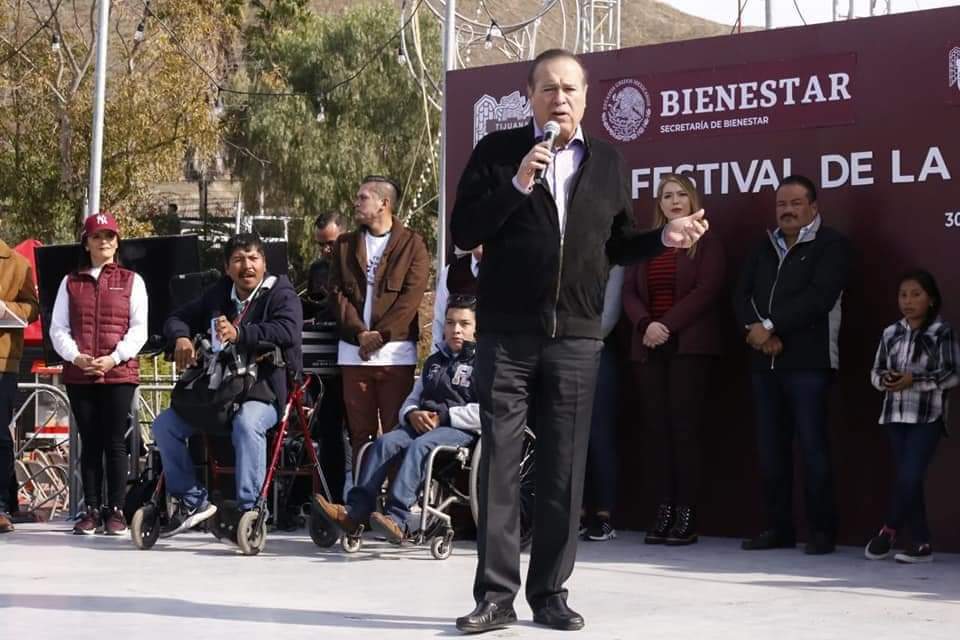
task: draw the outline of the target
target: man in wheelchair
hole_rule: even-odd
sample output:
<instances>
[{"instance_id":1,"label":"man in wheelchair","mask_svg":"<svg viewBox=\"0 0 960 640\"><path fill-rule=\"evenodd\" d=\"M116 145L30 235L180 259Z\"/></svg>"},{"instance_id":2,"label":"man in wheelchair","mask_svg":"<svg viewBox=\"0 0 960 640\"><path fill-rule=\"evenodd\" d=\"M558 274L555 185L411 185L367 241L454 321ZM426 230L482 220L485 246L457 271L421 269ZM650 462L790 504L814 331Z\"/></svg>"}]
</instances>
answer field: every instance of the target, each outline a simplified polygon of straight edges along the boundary
<instances>
[{"instance_id":1,"label":"man in wheelchair","mask_svg":"<svg viewBox=\"0 0 960 640\"><path fill-rule=\"evenodd\" d=\"M410 511L418 502L418 494L426 472L424 466L432 450L438 446L467 446L479 435L480 421L473 376L476 326L475 301L472 297L452 297L447 307L443 343L425 362L422 374L400 410L400 425L374 442L363 455L356 485L348 492L346 505L333 504L320 495L313 496L320 514L329 525L347 534L354 532L368 517L372 528L398 544L410 537L419 529L420 517ZM390 485L383 514L375 510L376 501L389 469L395 460L402 460L397 474Z\"/></svg>"},{"instance_id":2,"label":"man in wheelchair","mask_svg":"<svg viewBox=\"0 0 960 640\"><path fill-rule=\"evenodd\" d=\"M173 312L164 324L164 336L173 349L175 362L180 370L196 363L197 356L191 336L209 333L215 350L221 345L233 344L237 348L251 353L263 342L272 343L281 349L288 367L299 367L301 362L302 312L300 301L287 276L268 275L263 243L255 234L239 234L226 241L223 252L225 275L195 299ZM254 507L266 474L266 432L276 424L287 397L287 370L268 362L258 365L257 380L232 418L230 432L235 455L235 479L238 510L242 512ZM207 490L198 483L193 462L187 444L189 437L198 431L210 430L211 425L191 424L190 417L180 415L172 408L160 414L153 423L153 433L160 452L168 494L177 499L177 508L160 537L168 537L194 527L215 514L217 507L209 503Z\"/></svg>"}]
</instances>

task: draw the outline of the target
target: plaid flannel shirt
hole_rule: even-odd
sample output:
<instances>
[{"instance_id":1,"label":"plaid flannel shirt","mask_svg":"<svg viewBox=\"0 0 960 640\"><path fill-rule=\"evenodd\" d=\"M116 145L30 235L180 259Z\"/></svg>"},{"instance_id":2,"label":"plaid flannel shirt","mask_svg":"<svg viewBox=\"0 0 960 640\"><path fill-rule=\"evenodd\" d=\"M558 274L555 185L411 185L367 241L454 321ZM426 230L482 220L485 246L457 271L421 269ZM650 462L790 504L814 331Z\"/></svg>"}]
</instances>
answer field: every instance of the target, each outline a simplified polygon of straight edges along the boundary
<instances>
[{"instance_id":1,"label":"plaid flannel shirt","mask_svg":"<svg viewBox=\"0 0 960 640\"><path fill-rule=\"evenodd\" d=\"M871 382L876 389L884 392L882 411L879 420L879 424L900 423L928 424L945 417L947 389L960 384L957 367L960 360L960 355L953 331L949 324L938 317L921 333L916 331L903 319L887 327L883 332L871 373ZM913 374L913 385L901 391L887 391L883 384L883 375L893 371ZM914 354L919 348L921 353L915 358Z\"/></svg>"}]
</instances>

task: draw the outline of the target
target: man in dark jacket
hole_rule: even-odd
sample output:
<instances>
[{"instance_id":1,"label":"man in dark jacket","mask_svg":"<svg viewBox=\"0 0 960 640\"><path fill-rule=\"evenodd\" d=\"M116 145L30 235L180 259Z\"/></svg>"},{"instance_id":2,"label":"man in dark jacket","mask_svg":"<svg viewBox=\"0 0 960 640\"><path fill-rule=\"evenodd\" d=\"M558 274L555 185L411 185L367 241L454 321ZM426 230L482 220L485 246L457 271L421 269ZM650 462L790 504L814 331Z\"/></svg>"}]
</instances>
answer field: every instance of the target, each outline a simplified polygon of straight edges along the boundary
<instances>
[{"instance_id":1,"label":"man in dark jacket","mask_svg":"<svg viewBox=\"0 0 960 640\"><path fill-rule=\"evenodd\" d=\"M484 253L478 288L478 322L483 332L478 342L477 371L482 427L482 450L479 486L478 565L474 587L476 610L456 621L459 630L476 634L516 622L513 601L520 586L519 477L525 420L529 406L535 409L537 501L526 595L537 623L560 629L580 629L584 619L567 606L564 583L573 571L594 387L602 341L600 316L610 263L627 264L657 255L665 245L688 247L707 230L702 211L653 231L635 232L625 167L618 152L607 143L581 130L587 88L585 72L574 54L563 50L548 50L532 61L527 90L533 113L533 123L523 128L491 133L478 143L460 180L450 225L455 245L467 251L483 243ZM554 147L537 140L550 120L560 126ZM536 171L543 171L543 181L535 182Z\"/></svg>"},{"instance_id":2,"label":"man in dark jacket","mask_svg":"<svg viewBox=\"0 0 960 640\"><path fill-rule=\"evenodd\" d=\"M254 506L266 473L266 432L276 423L287 398L287 374L301 368L302 313L301 302L286 276L267 275L263 243L254 234L240 234L230 239L224 247L225 277L203 292L199 298L174 311L164 325L164 336L173 348L176 365L181 369L195 363L196 356L191 336L209 332L214 345L232 343L251 352L262 342L272 343L283 351L286 368L263 362L259 365L257 382L233 418L231 435L236 461L236 493L239 510L248 510ZM178 508L163 536L170 536L191 528L213 515L217 508L208 502L206 489L198 484L186 441L197 429L171 408L160 414L153 423L153 432L161 454L168 493L178 499Z\"/></svg>"},{"instance_id":3,"label":"man in dark jacket","mask_svg":"<svg viewBox=\"0 0 960 640\"><path fill-rule=\"evenodd\" d=\"M750 357L768 527L762 534L743 543L744 550L757 550L796 546L792 504L793 486L793 432L797 431L803 455L806 505L810 531L805 553L822 554L834 551L837 526L827 428L827 395L833 372L839 365L837 338L839 333L841 296L848 277L851 250L845 237L822 223L814 184L802 175L786 177L776 192L777 227L750 255L742 269L734 300L736 315L753 350Z\"/></svg>"},{"instance_id":4,"label":"man in dark jacket","mask_svg":"<svg viewBox=\"0 0 960 640\"><path fill-rule=\"evenodd\" d=\"M475 303L472 299L452 297L446 312L443 344L425 362L422 375L403 404L398 427L378 438L363 456L357 483L348 493L346 506L330 503L318 494L314 496L323 517L334 527L345 533L353 532L368 516L372 527L394 542L401 542L420 529L420 515L411 512L411 507L418 503L418 492L424 481L426 461L431 451L440 446L464 447L474 441L480 428L480 422L473 371L475 364ZM376 501L389 469L399 460L399 469L391 484L383 514L375 511Z\"/></svg>"},{"instance_id":5,"label":"man in dark jacket","mask_svg":"<svg viewBox=\"0 0 960 640\"><path fill-rule=\"evenodd\" d=\"M318 249L318 258L311 264L308 274L307 288L304 298L305 316L318 323L335 322L337 317L336 308L336 301L329 291L329 279L335 245L337 240L343 231L340 214L335 211L318 214L314 221L314 239Z\"/></svg>"}]
</instances>

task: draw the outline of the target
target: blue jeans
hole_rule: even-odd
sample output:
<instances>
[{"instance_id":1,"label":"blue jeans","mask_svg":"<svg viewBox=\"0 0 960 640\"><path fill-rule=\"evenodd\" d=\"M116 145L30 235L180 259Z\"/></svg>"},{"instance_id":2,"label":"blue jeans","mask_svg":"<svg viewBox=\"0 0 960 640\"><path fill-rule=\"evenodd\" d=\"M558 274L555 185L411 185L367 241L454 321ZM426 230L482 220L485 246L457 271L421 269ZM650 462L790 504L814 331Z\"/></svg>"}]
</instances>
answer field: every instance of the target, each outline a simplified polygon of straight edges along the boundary
<instances>
[{"instance_id":1,"label":"blue jeans","mask_svg":"<svg viewBox=\"0 0 960 640\"><path fill-rule=\"evenodd\" d=\"M769 528L791 537L795 532L793 517L793 446L794 432L798 435L803 462L806 514L811 533L820 533L832 538L836 535L837 521L827 427L827 409L828 391L833 375L831 370L770 370L753 373L752 379L757 415L760 462Z\"/></svg>"},{"instance_id":2,"label":"blue jeans","mask_svg":"<svg viewBox=\"0 0 960 640\"><path fill-rule=\"evenodd\" d=\"M914 544L930 544L931 537L927 518L924 491L924 482L927 471L943 433L943 422L938 420L932 423L921 424L891 423L886 425L890 436L890 440L896 462L897 474L889 511L885 524L896 530L909 529Z\"/></svg>"},{"instance_id":3,"label":"blue jeans","mask_svg":"<svg viewBox=\"0 0 960 640\"><path fill-rule=\"evenodd\" d=\"M425 475L425 463L431 451L439 446L466 446L475 439L476 435L456 428L441 426L421 435L409 425L401 425L377 439L364 453L357 483L347 494L347 508L349 516L356 521L364 521L375 508L375 501L392 462L402 456L400 468L389 489L385 512L403 529L410 533L418 530L420 517L410 512L410 507L417 504L417 495Z\"/></svg>"},{"instance_id":4,"label":"blue jeans","mask_svg":"<svg viewBox=\"0 0 960 640\"><path fill-rule=\"evenodd\" d=\"M278 415L273 405L257 401L247 401L233 417L231 437L235 453L235 476L237 501L240 509L247 510L253 507L260 492L266 473L266 432L277 423ZM198 484L194 466L186 441L197 431L172 409L167 409L158 416L153 424L153 433L160 452L168 493L182 500L191 508L202 505L207 499L207 490Z\"/></svg>"}]
</instances>

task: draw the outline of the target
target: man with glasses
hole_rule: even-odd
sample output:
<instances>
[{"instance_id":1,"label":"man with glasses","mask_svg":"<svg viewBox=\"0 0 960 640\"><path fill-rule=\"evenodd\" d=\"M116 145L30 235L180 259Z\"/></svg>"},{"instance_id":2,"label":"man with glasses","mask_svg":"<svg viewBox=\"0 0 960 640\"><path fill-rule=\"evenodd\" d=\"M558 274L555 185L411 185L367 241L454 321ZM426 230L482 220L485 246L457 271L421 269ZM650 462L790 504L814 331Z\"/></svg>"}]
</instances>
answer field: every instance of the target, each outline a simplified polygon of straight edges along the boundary
<instances>
[{"instance_id":1,"label":"man with glasses","mask_svg":"<svg viewBox=\"0 0 960 640\"><path fill-rule=\"evenodd\" d=\"M305 302L305 316L310 315L316 322L333 321L337 318L334 309L334 302L329 295L329 279L334 247L337 239L342 233L342 224L340 214L335 211L318 214L315 220L313 233L318 249L318 258L310 265Z\"/></svg>"},{"instance_id":2,"label":"man with glasses","mask_svg":"<svg viewBox=\"0 0 960 640\"><path fill-rule=\"evenodd\" d=\"M397 423L401 405L413 386L419 331L418 311L428 282L430 258L421 235L403 226L395 214L401 190L393 180L382 176L367 176L362 181L354 200L355 231L341 235L335 243L330 278L330 290L335 300L339 334L338 359L342 374L344 399L354 460L360 447L367 441L375 438L379 430L390 431Z\"/></svg>"}]
</instances>

